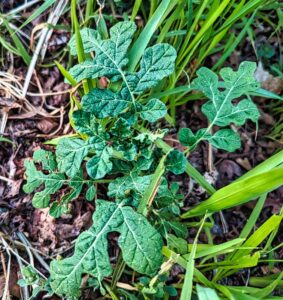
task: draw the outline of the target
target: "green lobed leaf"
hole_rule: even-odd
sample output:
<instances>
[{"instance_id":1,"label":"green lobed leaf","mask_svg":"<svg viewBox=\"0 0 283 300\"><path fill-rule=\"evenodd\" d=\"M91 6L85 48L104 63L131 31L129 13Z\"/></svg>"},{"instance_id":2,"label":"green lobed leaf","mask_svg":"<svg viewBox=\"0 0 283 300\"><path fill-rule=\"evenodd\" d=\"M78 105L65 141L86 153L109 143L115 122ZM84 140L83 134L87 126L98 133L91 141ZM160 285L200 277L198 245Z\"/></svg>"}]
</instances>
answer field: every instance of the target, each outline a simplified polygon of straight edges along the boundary
<instances>
[{"instance_id":1,"label":"green lobed leaf","mask_svg":"<svg viewBox=\"0 0 283 300\"><path fill-rule=\"evenodd\" d=\"M176 236L184 239L187 238L188 232L187 228L186 227L183 223L176 221L166 221L166 219L163 223L166 230L167 231L168 231L172 230Z\"/></svg>"},{"instance_id":2,"label":"green lobed leaf","mask_svg":"<svg viewBox=\"0 0 283 300\"><path fill-rule=\"evenodd\" d=\"M70 177L74 177L78 173L81 168L82 161L87 155L89 150L94 150L97 157L101 157L103 152L106 147L106 143L103 137L98 135L90 137L87 141L80 139L64 138L60 140L57 146L56 151L56 157L58 165L59 172L64 172ZM111 150L104 152L102 159L107 160L107 155Z\"/></svg>"},{"instance_id":3,"label":"green lobed leaf","mask_svg":"<svg viewBox=\"0 0 283 300\"><path fill-rule=\"evenodd\" d=\"M210 137L205 138L214 146L214 147L225 150L230 152L234 152L236 150L241 147L241 143L240 136L232 130L230 129L221 129L223 130L218 130L215 134Z\"/></svg>"},{"instance_id":4,"label":"green lobed leaf","mask_svg":"<svg viewBox=\"0 0 283 300\"><path fill-rule=\"evenodd\" d=\"M199 139L204 138L204 133L206 138L207 135L210 136L208 133L205 133L206 130L204 129L200 129L195 133L194 134L190 128L183 128L179 131L178 136L178 138L182 145L191 147L197 143Z\"/></svg>"},{"instance_id":5,"label":"green lobed leaf","mask_svg":"<svg viewBox=\"0 0 283 300\"><path fill-rule=\"evenodd\" d=\"M28 193L32 192L44 184L45 188L41 191L36 193L35 194L32 200L32 204L37 208L44 208L48 206L50 199L50 195L53 194L61 188L65 181L64 175L59 173L53 173L46 175L39 171L37 169L32 160L26 159L24 163L25 169L26 167L27 181L23 188L24 192Z\"/></svg>"},{"instance_id":6,"label":"green lobed leaf","mask_svg":"<svg viewBox=\"0 0 283 300\"><path fill-rule=\"evenodd\" d=\"M82 98L82 104L84 110L93 114L98 118L112 117L116 116L126 109L131 101L129 95L125 89L118 93L115 93L109 90L104 89L98 89L96 88L92 90Z\"/></svg>"},{"instance_id":7,"label":"green lobed leaf","mask_svg":"<svg viewBox=\"0 0 283 300\"><path fill-rule=\"evenodd\" d=\"M155 122L166 115L167 111L166 105L164 103L157 99L150 99L148 103L146 105L142 106L142 109L140 113L141 118L150 122Z\"/></svg>"},{"instance_id":8,"label":"green lobed leaf","mask_svg":"<svg viewBox=\"0 0 283 300\"><path fill-rule=\"evenodd\" d=\"M79 139L63 138L58 143L56 150L56 159L58 164L58 168L60 172L65 172L69 177L74 177L80 169L83 160L88 153L89 145L83 140Z\"/></svg>"},{"instance_id":9,"label":"green lobed leaf","mask_svg":"<svg viewBox=\"0 0 283 300\"><path fill-rule=\"evenodd\" d=\"M134 73L123 70L128 63L127 54L127 50L129 46L136 27L133 22L125 21L117 24L110 29L110 39L102 40L100 36L96 31L84 28L81 32L81 37L84 45L86 53L95 52L95 56L93 60L87 60L80 64L73 67L70 71L71 76L77 81L87 78L97 78L105 76L112 82L122 79L121 89L116 92L106 89L101 89L95 88L83 97L82 101L84 110L93 114L98 118L114 117L122 113L128 108L132 115L135 114L138 106L134 95L139 94L148 89L158 84L159 81L168 76L174 71L174 65L176 57L176 52L174 48L168 44L158 44L146 50L140 64L140 68L138 72ZM151 99L146 105L142 107L140 114L141 118L153 122L166 115L166 107L162 102L156 99ZM70 42L71 53L76 55L76 41L74 37Z\"/></svg>"},{"instance_id":10,"label":"green lobed leaf","mask_svg":"<svg viewBox=\"0 0 283 300\"><path fill-rule=\"evenodd\" d=\"M135 85L136 85L134 91L135 93L139 94L146 90L151 88L157 85L159 81L173 73L174 69L175 62L176 56L176 51L171 45L167 44L158 44L148 48L145 51L140 64L140 69L136 75L138 79Z\"/></svg>"},{"instance_id":11,"label":"green lobed leaf","mask_svg":"<svg viewBox=\"0 0 283 300\"><path fill-rule=\"evenodd\" d=\"M251 100L242 100L236 105L232 105L232 100L256 90L259 86L259 83L255 80L254 75L256 68L256 64L252 62L242 62L239 67L238 71L234 71L230 68L225 68L221 69L220 74L224 81L222 82L218 82L218 76L210 70L206 68L202 68L196 72L198 76L192 83L194 89L200 90L211 100L203 105L202 110L209 120L213 125L226 126L233 122L237 125L242 125L248 118L255 122L259 117L259 113L256 107Z\"/></svg>"},{"instance_id":12,"label":"green lobed leaf","mask_svg":"<svg viewBox=\"0 0 283 300\"><path fill-rule=\"evenodd\" d=\"M84 51L87 53L91 52L95 52L95 58L92 60L87 60L81 64L74 66L70 71L71 76L77 81L87 78L96 78L104 76L111 77L115 76L118 80L121 76L121 70L128 62L126 55L134 33L136 29L136 25L132 22L128 21L120 22L111 28L110 33L110 39L106 40L102 40L98 32L94 30L85 28L81 32L81 36L84 47ZM72 38L69 44L71 50L71 54L76 55L76 43L75 38Z\"/></svg>"},{"instance_id":13,"label":"green lobed leaf","mask_svg":"<svg viewBox=\"0 0 283 300\"><path fill-rule=\"evenodd\" d=\"M108 191L107 195L114 198L118 201L121 201L125 199L130 197L131 198L137 202L141 199L144 193L149 186L150 185L151 177L150 175L142 176L138 176L136 172L132 172L134 173L131 173L127 176L117 178L112 182L110 183L108 187ZM135 203L136 205L139 203Z\"/></svg>"},{"instance_id":14,"label":"green lobed leaf","mask_svg":"<svg viewBox=\"0 0 283 300\"><path fill-rule=\"evenodd\" d=\"M24 165L26 170L27 181L23 187L24 192L26 193L30 193L32 192L42 184L43 184L47 177L47 175L43 174L40 170L39 172L31 159L27 159L24 161Z\"/></svg>"},{"instance_id":15,"label":"green lobed leaf","mask_svg":"<svg viewBox=\"0 0 283 300\"><path fill-rule=\"evenodd\" d=\"M51 205L49 212L50 215L55 218L58 218L64 214L66 214L68 212L68 208L67 204L63 203L62 205L62 203L58 201L54 201Z\"/></svg>"},{"instance_id":16,"label":"green lobed leaf","mask_svg":"<svg viewBox=\"0 0 283 300\"><path fill-rule=\"evenodd\" d=\"M187 159L183 153L177 150L172 150L168 155L165 164L166 169L177 175L181 174L185 172L186 164Z\"/></svg>"},{"instance_id":17,"label":"green lobed leaf","mask_svg":"<svg viewBox=\"0 0 283 300\"><path fill-rule=\"evenodd\" d=\"M75 128L77 131L78 132L82 134L86 134L90 136L95 135L97 135L98 131L98 125L95 119L95 116L85 111L81 110L74 111L72 117L74 121Z\"/></svg>"},{"instance_id":18,"label":"green lobed leaf","mask_svg":"<svg viewBox=\"0 0 283 300\"><path fill-rule=\"evenodd\" d=\"M194 146L195 146L199 139L207 140L216 148L222 149L230 152L234 152L236 150L241 147L241 142L240 137L237 133L230 129L223 129L219 130L213 135L207 132L206 133L206 129L202 129L198 130L195 134L188 128L182 128L178 134L178 138L183 146L189 146L192 151Z\"/></svg>"},{"instance_id":19,"label":"green lobed leaf","mask_svg":"<svg viewBox=\"0 0 283 300\"><path fill-rule=\"evenodd\" d=\"M93 180L84 180L82 170L79 171L75 176L70 179L66 178L64 174L57 172L55 156L51 152L43 150L36 150L33 156L35 160L25 159L24 165L26 169L27 181L23 188L26 193L30 193L34 191L38 188L41 188L41 191L36 192L32 200L33 206L37 208L44 208L49 206L51 195L56 193L64 185L68 185L70 188L67 193L61 196L61 199L56 201L51 204L50 213L53 217L59 217L62 213L66 213L68 209L68 203L78 197L82 190L84 184L93 185ZM34 163L35 162L41 162L43 169L49 170L49 174L45 174L41 171L38 171ZM56 198L60 197L57 194Z\"/></svg>"},{"instance_id":20,"label":"green lobed leaf","mask_svg":"<svg viewBox=\"0 0 283 300\"><path fill-rule=\"evenodd\" d=\"M37 150L36 150L33 155L33 158L35 162L41 162L42 164L43 169L49 171L53 171L56 169L57 165L56 161L55 156L52 152L41 149Z\"/></svg>"},{"instance_id":21,"label":"green lobed leaf","mask_svg":"<svg viewBox=\"0 0 283 300\"><path fill-rule=\"evenodd\" d=\"M161 255L162 241L161 237L158 233L148 222L143 216L133 211L132 207L124 206L122 203L118 204L101 200L97 200L96 211L93 216L93 226L87 231L82 233L76 241L74 256L58 261L52 261L51 266L51 286L54 292L59 295L76 298L80 296L80 288L83 274L88 274L96 278L100 282L104 277L109 276L112 272L107 250L107 234L114 231L121 233L118 242L122 252L124 262L137 272L151 276L155 274L159 268L162 262L162 253Z\"/></svg>"},{"instance_id":22,"label":"green lobed leaf","mask_svg":"<svg viewBox=\"0 0 283 300\"><path fill-rule=\"evenodd\" d=\"M202 106L202 111L209 120L209 127L205 129L201 129L194 135L190 129L182 129L178 135L182 144L188 146L192 149L202 140L208 140L215 147L229 151L234 151L240 147L240 138L231 130L221 131L212 135L210 133L213 126L216 125L221 127L230 125L232 123L239 126L244 124L249 119L256 123L260 115L256 106L250 98L241 100L234 104L234 100L253 92L259 88L259 83L255 80L254 75L256 68L256 64L252 62L242 62L239 67L238 71L234 71L230 68L223 68L220 72L223 81L219 81L217 75L212 71L204 67L197 71L198 77L192 82L192 88L200 91L210 100Z\"/></svg>"},{"instance_id":23,"label":"green lobed leaf","mask_svg":"<svg viewBox=\"0 0 283 300\"><path fill-rule=\"evenodd\" d=\"M177 237L172 234L168 234L167 237L167 243L168 248L172 250L177 253L182 255L187 253L188 251L188 245L187 241L181 238Z\"/></svg>"},{"instance_id":24,"label":"green lobed leaf","mask_svg":"<svg viewBox=\"0 0 283 300\"><path fill-rule=\"evenodd\" d=\"M57 173L59 174L54 173L47 175L45 182L45 189L40 192L35 193L35 194L32 200L32 203L35 208L44 208L48 207L50 200L50 195L55 193L56 192L62 187L64 183L65 177L63 174Z\"/></svg>"},{"instance_id":25,"label":"green lobed leaf","mask_svg":"<svg viewBox=\"0 0 283 300\"><path fill-rule=\"evenodd\" d=\"M90 159L87 163L86 166L88 175L94 179L98 179L102 178L112 170L113 165L110 159L112 155L112 148L110 147L104 147L102 151L98 151L95 156Z\"/></svg>"},{"instance_id":26,"label":"green lobed leaf","mask_svg":"<svg viewBox=\"0 0 283 300\"><path fill-rule=\"evenodd\" d=\"M136 157L137 153L137 146L130 141L129 142L125 141L118 140L113 144L113 148L118 151L123 155L123 159L129 161L134 161Z\"/></svg>"},{"instance_id":27,"label":"green lobed leaf","mask_svg":"<svg viewBox=\"0 0 283 300\"><path fill-rule=\"evenodd\" d=\"M115 136L119 138L120 139L124 139L130 137L132 134L131 126L129 124L127 120L121 117L115 122L115 123L113 127L111 128L110 133Z\"/></svg>"},{"instance_id":28,"label":"green lobed leaf","mask_svg":"<svg viewBox=\"0 0 283 300\"><path fill-rule=\"evenodd\" d=\"M86 193L86 198L89 202L90 201L94 200L96 193L96 189L95 185L91 184L91 186L90 184Z\"/></svg>"}]
</instances>

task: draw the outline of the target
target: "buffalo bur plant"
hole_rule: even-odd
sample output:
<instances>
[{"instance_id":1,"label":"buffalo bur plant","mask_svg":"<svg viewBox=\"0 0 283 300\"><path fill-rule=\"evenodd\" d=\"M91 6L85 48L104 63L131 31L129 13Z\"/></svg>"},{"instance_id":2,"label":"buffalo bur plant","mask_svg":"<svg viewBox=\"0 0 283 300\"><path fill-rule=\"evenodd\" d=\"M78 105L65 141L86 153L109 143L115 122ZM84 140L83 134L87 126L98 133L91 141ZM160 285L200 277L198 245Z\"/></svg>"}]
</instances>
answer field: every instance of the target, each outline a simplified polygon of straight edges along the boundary
<instances>
[{"instance_id":1,"label":"buffalo bur plant","mask_svg":"<svg viewBox=\"0 0 283 300\"><path fill-rule=\"evenodd\" d=\"M50 215L57 218L69 211L69 203L80 196L90 201L95 201L95 209L92 226L77 238L73 254L69 257L51 261L50 280L51 293L74 300L80 296L83 275L89 275L89 281L103 292L105 287L103 281L113 273L108 253L108 234L116 231L119 235L117 246L121 249L122 259L127 266L138 273L151 277L157 274L163 262L162 247L173 241L187 238L187 227L180 222L180 215L183 196L178 193L178 184L168 183L166 177L167 171L177 175L185 172L187 159L184 153L178 150L164 147L161 141L167 134L167 129L156 129L155 123L166 116L167 110L166 105L159 99L150 96L148 91L174 72L176 52L172 46L164 43L155 45L146 49L135 71L128 71L128 51L137 27L133 22L123 21L110 28L110 39L103 39L96 30L85 28L79 33L87 59L70 69L68 78L78 82L88 82L89 89L82 97L77 110L71 114L71 122L76 132L75 136L59 138L55 153L41 149L34 152L33 158L25 161L27 181L23 190L28 193L35 192L32 202L35 208L49 208ZM182 128L179 132L179 140L187 148L186 153L195 149L199 142L207 141L217 148L233 152L241 146L240 137L236 131L230 128L230 124L242 125L249 119L256 123L260 114L248 94L260 87L254 78L256 64L251 62L243 62L237 71L227 68L222 69L220 73L221 79L213 72L206 68L199 68L196 79L190 84L192 89L200 91L208 100L202 107L202 111L208 120L208 126L194 133L188 128ZM107 199L97 199L97 190L101 184L108 186ZM78 56L77 38L73 37L69 43L71 55ZM107 78L107 86L101 86L98 79ZM150 122L152 130L145 129Z\"/></svg>"}]
</instances>

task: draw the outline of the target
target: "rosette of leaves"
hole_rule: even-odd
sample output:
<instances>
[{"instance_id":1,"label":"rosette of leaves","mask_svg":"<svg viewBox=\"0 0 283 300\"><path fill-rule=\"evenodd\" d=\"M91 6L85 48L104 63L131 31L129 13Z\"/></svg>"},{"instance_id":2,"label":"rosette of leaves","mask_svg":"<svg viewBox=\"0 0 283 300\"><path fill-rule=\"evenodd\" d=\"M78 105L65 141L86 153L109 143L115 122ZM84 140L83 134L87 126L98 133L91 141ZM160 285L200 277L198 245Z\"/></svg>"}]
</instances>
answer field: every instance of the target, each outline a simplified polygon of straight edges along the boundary
<instances>
[{"instance_id":1,"label":"rosette of leaves","mask_svg":"<svg viewBox=\"0 0 283 300\"><path fill-rule=\"evenodd\" d=\"M140 156L149 159L151 151L151 143L148 137L142 140L135 136L133 128L139 118L150 122L154 122L165 116L167 110L165 105L159 99L151 99L147 102L139 100L142 93L158 84L163 78L173 73L176 56L175 48L167 44L158 44L145 50L144 54L141 60L139 70L135 72L125 70L128 62L127 51L136 28L134 22L126 21L117 24L110 29L110 38L104 41L96 30L86 28L80 31L85 53L92 53L94 59L89 59L71 68L70 73L77 82L86 79L96 79L102 77L107 77L110 83L107 89L95 88L82 97L82 110L77 112L73 116L77 132L87 136L86 140L79 138L73 139L67 138L60 141L57 147L56 154L59 170L71 177L75 176L81 166L83 160L87 157L86 169L89 176L94 179L102 178L113 170L113 160L119 159L130 162L137 161ZM73 37L69 43L71 54L77 55L76 39Z\"/></svg>"},{"instance_id":2,"label":"rosette of leaves","mask_svg":"<svg viewBox=\"0 0 283 300\"><path fill-rule=\"evenodd\" d=\"M26 192L37 191L33 202L36 207L47 207L51 199L50 195L57 195L65 184L73 196L53 202L52 207L57 205L56 216L66 212L60 205L77 197L83 190L84 184L88 188L86 193L92 198L96 195L92 184L102 182L107 175L111 182L108 187L108 196L115 201L97 200L91 228L80 235L76 242L74 253L70 257L51 263L51 286L54 293L71 298L79 297L83 274L87 274L101 286L103 278L111 275L112 269L107 250L107 235L111 232L119 233L118 245L121 249L123 259L127 265L137 272L151 276L157 272L162 262L162 236L144 216L136 210L150 183L156 165L160 159L155 143L157 139L163 138L165 131L141 133L135 128L139 121L155 122L166 115L166 106L158 99L147 100L141 96L146 91L155 86L164 78L173 72L176 53L173 47L167 44L160 44L147 48L136 72L127 71L127 51L136 28L134 22L120 22L110 29L110 38L104 41L96 30L82 29L81 36L85 52L92 58L73 67L70 72L76 81L106 77L110 83L106 89L96 87L82 97L82 108L72 114L72 123L77 133L76 137L65 137L60 139L57 145L55 154L41 150L40 159L35 158L25 162L27 178L27 183L24 188ZM154 209L177 215L179 204L174 204L176 193L170 191L166 182L162 179ZM172 151L165 163L167 170L180 173L179 152ZM71 53L77 56L76 41L73 37L70 42ZM41 161L42 170L38 170L34 162ZM158 223L157 219L151 218L152 224ZM167 223L167 230L174 231ZM120 175L112 180L113 175Z\"/></svg>"},{"instance_id":3,"label":"rosette of leaves","mask_svg":"<svg viewBox=\"0 0 283 300\"><path fill-rule=\"evenodd\" d=\"M205 67L199 69L197 72L198 77L192 82L192 89L200 91L210 100L202 106L202 113L208 118L209 124L208 128L203 128L194 133L188 128L182 128L179 133L179 139L182 144L192 150L196 147L199 142L205 140L212 144L214 147L232 152L241 147L241 141L239 135L234 130L226 128L217 130L214 134L212 131L215 126L220 127L226 127L233 123L238 126L242 125L249 119L256 123L260 115L256 106L247 95L259 88L259 83L255 80L254 75L256 68L256 64L252 62L242 62L239 67L238 71L234 71L230 68L224 68L219 72L223 80L219 82L217 74ZM234 101L241 97L245 97L235 104Z\"/></svg>"}]
</instances>

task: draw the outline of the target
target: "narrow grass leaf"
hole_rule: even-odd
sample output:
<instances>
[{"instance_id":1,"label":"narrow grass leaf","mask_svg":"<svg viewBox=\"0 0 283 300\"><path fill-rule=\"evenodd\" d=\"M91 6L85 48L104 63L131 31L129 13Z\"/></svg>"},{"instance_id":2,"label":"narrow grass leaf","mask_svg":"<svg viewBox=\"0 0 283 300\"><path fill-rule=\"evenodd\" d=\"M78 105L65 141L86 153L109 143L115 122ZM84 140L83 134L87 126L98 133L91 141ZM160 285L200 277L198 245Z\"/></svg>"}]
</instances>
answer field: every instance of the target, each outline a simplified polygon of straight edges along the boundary
<instances>
[{"instance_id":1,"label":"narrow grass leaf","mask_svg":"<svg viewBox=\"0 0 283 300\"><path fill-rule=\"evenodd\" d=\"M212 288L203 287L197 284L196 286L197 294L199 300L218 300L220 299L217 294L215 290L211 289Z\"/></svg>"},{"instance_id":2,"label":"narrow grass leaf","mask_svg":"<svg viewBox=\"0 0 283 300\"><path fill-rule=\"evenodd\" d=\"M56 2L56 0L45 0L43 4L34 11L28 18L19 28L19 30L21 29L30 23L46 11L52 4ZM17 32L16 30L15 34Z\"/></svg>"},{"instance_id":3,"label":"narrow grass leaf","mask_svg":"<svg viewBox=\"0 0 283 300\"><path fill-rule=\"evenodd\" d=\"M27 51L25 46L23 44L19 38L16 34L13 34L13 31L9 24L6 20L3 20L3 23L7 29L18 51L18 52L23 59L26 64L29 65L30 61L31 63L31 58Z\"/></svg>"},{"instance_id":4,"label":"narrow grass leaf","mask_svg":"<svg viewBox=\"0 0 283 300\"><path fill-rule=\"evenodd\" d=\"M217 191L207 200L198 205L182 215L181 218L188 218L202 215L207 212L212 213L216 212L232 207L242 204L255 199L261 195L265 193L269 192L277 188L283 184L283 167L278 167L278 168L250 177L235 182Z\"/></svg>"},{"instance_id":5,"label":"narrow grass leaf","mask_svg":"<svg viewBox=\"0 0 283 300\"><path fill-rule=\"evenodd\" d=\"M255 207L254 208L249 218L242 231L241 230L240 238L247 238L249 234L250 234L256 223L258 219L265 202L267 195L268 194L262 194L264 195L260 196Z\"/></svg>"},{"instance_id":6,"label":"narrow grass leaf","mask_svg":"<svg viewBox=\"0 0 283 300\"><path fill-rule=\"evenodd\" d=\"M283 272L281 272L277 278L267 286L260 291L252 295L256 298L259 299L261 299L270 295L276 288L280 282L283 277Z\"/></svg>"},{"instance_id":7,"label":"narrow grass leaf","mask_svg":"<svg viewBox=\"0 0 283 300\"><path fill-rule=\"evenodd\" d=\"M261 174L261 173L266 172L282 164L283 164L283 150L282 150L277 153L273 155L269 158L264 161L249 171L238 179L237 180L237 181L249 178L250 177Z\"/></svg>"},{"instance_id":8,"label":"narrow grass leaf","mask_svg":"<svg viewBox=\"0 0 283 300\"><path fill-rule=\"evenodd\" d=\"M159 23L162 17L165 13L170 3L170 0L162 0L162 1L156 10L152 17L148 22L136 41L135 42L129 54L129 70L132 71L134 70L143 54Z\"/></svg>"},{"instance_id":9,"label":"narrow grass leaf","mask_svg":"<svg viewBox=\"0 0 283 300\"><path fill-rule=\"evenodd\" d=\"M190 254L189 259L187 263L185 276L184 283L182 289L180 300L184 300L191 299L192 292L193 286L194 267L195 265L195 258L197 247L197 241L200 233L203 227L206 218L206 214L203 219L200 227L195 238L192 250Z\"/></svg>"},{"instance_id":10,"label":"narrow grass leaf","mask_svg":"<svg viewBox=\"0 0 283 300\"><path fill-rule=\"evenodd\" d=\"M250 94L253 96L262 97L272 99L274 99L278 100L283 101L283 97L272 92L264 89L262 88L260 88Z\"/></svg>"},{"instance_id":11,"label":"narrow grass leaf","mask_svg":"<svg viewBox=\"0 0 283 300\"><path fill-rule=\"evenodd\" d=\"M143 196L141 200L138 208L138 212L141 213L146 216L148 211L148 209L151 205L158 190L158 188L160 184L161 178L165 171L164 163L166 158L165 154L161 159L153 175L152 174L151 182L149 186Z\"/></svg>"},{"instance_id":12,"label":"narrow grass leaf","mask_svg":"<svg viewBox=\"0 0 283 300\"><path fill-rule=\"evenodd\" d=\"M230 248L235 249L235 246L240 244L246 239L240 238L238 238L221 244L219 245L207 245L207 248L196 252L195 258L199 258L204 257L208 255L215 256L222 254L225 251ZM184 258L185 258L189 255L185 255ZM189 248L191 248L190 246Z\"/></svg>"}]
</instances>

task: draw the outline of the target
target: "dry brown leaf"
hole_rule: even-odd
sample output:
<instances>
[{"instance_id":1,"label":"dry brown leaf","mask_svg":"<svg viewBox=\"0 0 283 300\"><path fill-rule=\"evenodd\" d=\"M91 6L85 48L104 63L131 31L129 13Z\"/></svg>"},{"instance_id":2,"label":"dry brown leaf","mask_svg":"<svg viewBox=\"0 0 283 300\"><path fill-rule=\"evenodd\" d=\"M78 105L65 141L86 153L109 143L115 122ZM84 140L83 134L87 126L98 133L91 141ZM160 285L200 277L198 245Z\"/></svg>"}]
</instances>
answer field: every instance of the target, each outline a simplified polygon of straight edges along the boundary
<instances>
[{"instance_id":1,"label":"dry brown leaf","mask_svg":"<svg viewBox=\"0 0 283 300\"><path fill-rule=\"evenodd\" d=\"M262 87L263 88L272 92L276 94L281 94L281 93L283 89L283 80L279 77L275 77L271 74L268 71L264 70L263 66L261 62L259 62L257 69L255 73L255 78L261 83Z\"/></svg>"},{"instance_id":2,"label":"dry brown leaf","mask_svg":"<svg viewBox=\"0 0 283 300\"><path fill-rule=\"evenodd\" d=\"M60 239L64 239L77 237L82 229L83 228L87 228L90 226L91 218L91 212L86 212L86 213L82 215L77 217L74 221L73 224L62 224L58 225L58 234L60 237Z\"/></svg>"},{"instance_id":3,"label":"dry brown leaf","mask_svg":"<svg viewBox=\"0 0 283 300\"><path fill-rule=\"evenodd\" d=\"M48 119L41 119L38 123L37 121L37 125L36 125L39 130L44 133L47 134L53 130L51 129L53 129L58 126L58 124L52 120Z\"/></svg>"},{"instance_id":4,"label":"dry brown leaf","mask_svg":"<svg viewBox=\"0 0 283 300\"><path fill-rule=\"evenodd\" d=\"M44 251L42 252L48 253L50 249L55 249L56 243L57 243L56 232L56 228L55 219L51 216L48 214L49 210L48 208L44 209L38 209L34 211L34 217L33 217L30 230L31 236L34 240L37 240L39 250Z\"/></svg>"}]
</instances>

